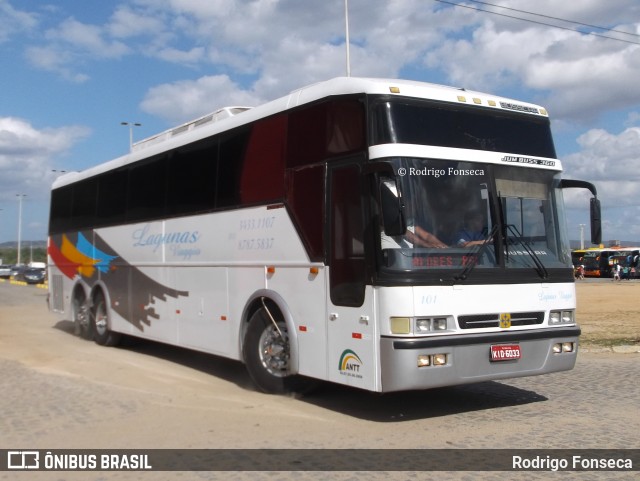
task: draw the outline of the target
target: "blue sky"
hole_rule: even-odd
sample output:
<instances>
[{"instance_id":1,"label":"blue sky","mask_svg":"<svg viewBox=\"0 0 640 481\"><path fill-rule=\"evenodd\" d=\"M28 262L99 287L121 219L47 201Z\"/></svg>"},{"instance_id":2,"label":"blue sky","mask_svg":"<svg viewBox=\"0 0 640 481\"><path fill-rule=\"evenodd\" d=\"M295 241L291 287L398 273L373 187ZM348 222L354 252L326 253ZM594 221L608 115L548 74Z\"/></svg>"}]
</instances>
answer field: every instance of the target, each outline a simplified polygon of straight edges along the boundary
<instances>
[{"instance_id":1,"label":"blue sky","mask_svg":"<svg viewBox=\"0 0 640 481\"><path fill-rule=\"evenodd\" d=\"M258 105L307 84L345 74L344 0L160 0L82 1L0 0L0 243L18 238L18 194L27 194L23 201L22 240L46 239L49 186L60 170L81 170L128 152L129 130L119 124L124 120L143 124L133 130L135 141L227 105ZM640 3L635 0L576 0L567 3L554 0L495 0L489 3L455 0L448 3L432 0L349 0L352 75L411 79L453 85L542 104L550 111L558 154L565 166L565 177L589 180L597 184L603 207L603 239L640 240ZM570 237L579 239L579 224L588 222L587 194L569 192L566 196ZM580 22L588 27L504 9L498 6ZM565 29L509 18L505 14L561 26ZM454 2L485 11L452 6Z\"/></svg>"}]
</instances>

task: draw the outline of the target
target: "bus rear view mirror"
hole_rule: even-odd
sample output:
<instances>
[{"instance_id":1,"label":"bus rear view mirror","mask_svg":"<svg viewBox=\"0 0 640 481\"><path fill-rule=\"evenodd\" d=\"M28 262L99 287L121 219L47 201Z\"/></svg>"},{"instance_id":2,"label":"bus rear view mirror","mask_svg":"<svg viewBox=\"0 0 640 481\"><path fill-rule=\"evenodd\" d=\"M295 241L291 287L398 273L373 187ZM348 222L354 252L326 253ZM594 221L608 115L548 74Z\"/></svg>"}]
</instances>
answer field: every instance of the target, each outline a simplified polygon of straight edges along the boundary
<instances>
[{"instance_id":1,"label":"bus rear view mirror","mask_svg":"<svg viewBox=\"0 0 640 481\"><path fill-rule=\"evenodd\" d=\"M599 199L595 198L590 198L590 214L591 236L591 244L600 244L602 239L601 216L601 208Z\"/></svg>"},{"instance_id":2,"label":"bus rear view mirror","mask_svg":"<svg viewBox=\"0 0 640 481\"><path fill-rule=\"evenodd\" d=\"M379 194L383 225L385 235L394 236L404 235L406 231L406 224L403 211L403 206L401 197L395 181L389 178L383 177L380 180Z\"/></svg>"},{"instance_id":3,"label":"bus rear view mirror","mask_svg":"<svg viewBox=\"0 0 640 481\"><path fill-rule=\"evenodd\" d=\"M587 189L592 193L594 197L590 199L590 215L591 237L591 244L600 244L602 236L601 217L601 211L600 202L597 196L597 191L595 185L587 181L568 179L562 179L560 183L560 188L583 188Z\"/></svg>"}]
</instances>

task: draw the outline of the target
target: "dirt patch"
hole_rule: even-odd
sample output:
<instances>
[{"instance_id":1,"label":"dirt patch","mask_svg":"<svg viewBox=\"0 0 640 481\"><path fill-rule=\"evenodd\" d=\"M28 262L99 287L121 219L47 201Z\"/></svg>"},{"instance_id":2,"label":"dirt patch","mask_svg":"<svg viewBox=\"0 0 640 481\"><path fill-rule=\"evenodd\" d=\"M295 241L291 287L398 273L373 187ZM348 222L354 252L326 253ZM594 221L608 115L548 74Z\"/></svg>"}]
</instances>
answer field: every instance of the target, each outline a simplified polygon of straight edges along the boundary
<instances>
[{"instance_id":1,"label":"dirt patch","mask_svg":"<svg viewBox=\"0 0 640 481\"><path fill-rule=\"evenodd\" d=\"M640 347L640 283L634 281L604 282L577 282L576 286L577 294L577 320L582 330L581 343L585 345L604 346L629 345L636 345Z\"/></svg>"}]
</instances>

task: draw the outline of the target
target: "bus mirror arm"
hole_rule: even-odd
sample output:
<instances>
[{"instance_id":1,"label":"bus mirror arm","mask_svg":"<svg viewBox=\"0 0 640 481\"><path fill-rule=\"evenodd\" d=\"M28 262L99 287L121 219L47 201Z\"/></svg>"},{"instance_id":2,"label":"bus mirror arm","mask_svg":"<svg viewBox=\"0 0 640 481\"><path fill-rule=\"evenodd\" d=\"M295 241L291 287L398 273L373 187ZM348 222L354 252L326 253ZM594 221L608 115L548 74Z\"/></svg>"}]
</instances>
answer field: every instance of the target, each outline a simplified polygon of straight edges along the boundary
<instances>
[{"instance_id":1,"label":"bus mirror arm","mask_svg":"<svg viewBox=\"0 0 640 481\"><path fill-rule=\"evenodd\" d=\"M586 181L567 179L562 179L560 182L560 188L583 188L587 189L592 193L594 197L590 199L590 215L591 237L591 244L600 244L602 238L601 215L601 208L599 199L597 197L597 191L595 185Z\"/></svg>"}]
</instances>

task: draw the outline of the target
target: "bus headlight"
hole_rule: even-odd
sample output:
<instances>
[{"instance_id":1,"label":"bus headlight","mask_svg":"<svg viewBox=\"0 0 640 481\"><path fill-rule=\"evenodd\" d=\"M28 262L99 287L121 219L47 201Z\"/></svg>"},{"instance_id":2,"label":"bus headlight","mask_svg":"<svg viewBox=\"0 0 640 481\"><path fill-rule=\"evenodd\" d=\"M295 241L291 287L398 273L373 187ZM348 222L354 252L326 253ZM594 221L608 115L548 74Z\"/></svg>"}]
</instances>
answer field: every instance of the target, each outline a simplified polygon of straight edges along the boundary
<instances>
[{"instance_id":1,"label":"bus headlight","mask_svg":"<svg viewBox=\"0 0 640 481\"><path fill-rule=\"evenodd\" d=\"M566 311L562 311L561 320L562 323L573 323L574 321L574 311L568 310Z\"/></svg>"},{"instance_id":2,"label":"bus headlight","mask_svg":"<svg viewBox=\"0 0 640 481\"><path fill-rule=\"evenodd\" d=\"M433 330L437 331L440 330L446 330L447 328L447 318L434 318L433 321Z\"/></svg>"},{"instance_id":3,"label":"bus headlight","mask_svg":"<svg viewBox=\"0 0 640 481\"><path fill-rule=\"evenodd\" d=\"M437 317L389 317L389 325L391 333L395 335L427 335L436 332L441 332L454 329L451 327L455 325L452 316L441 316Z\"/></svg>"},{"instance_id":4,"label":"bus headlight","mask_svg":"<svg viewBox=\"0 0 640 481\"><path fill-rule=\"evenodd\" d=\"M549 315L549 325L567 324L571 324L575 323L575 310L561 310L563 311L557 310L559 311L551 311Z\"/></svg>"},{"instance_id":5,"label":"bus headlight","mask_svg":"<svg viewBox=\"0 0 640 481\"><path fill-rule=\"evenodd\" d=\"M430 331L431 329L431 319L427 318L426 319L422 318L418 318L420 319L416 319L415 324L416 334L426 333Z\"/></svg>"}]
</instances>

